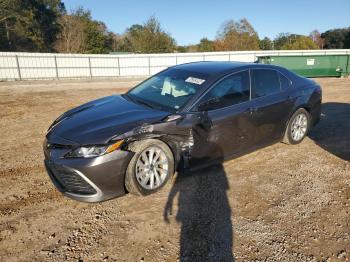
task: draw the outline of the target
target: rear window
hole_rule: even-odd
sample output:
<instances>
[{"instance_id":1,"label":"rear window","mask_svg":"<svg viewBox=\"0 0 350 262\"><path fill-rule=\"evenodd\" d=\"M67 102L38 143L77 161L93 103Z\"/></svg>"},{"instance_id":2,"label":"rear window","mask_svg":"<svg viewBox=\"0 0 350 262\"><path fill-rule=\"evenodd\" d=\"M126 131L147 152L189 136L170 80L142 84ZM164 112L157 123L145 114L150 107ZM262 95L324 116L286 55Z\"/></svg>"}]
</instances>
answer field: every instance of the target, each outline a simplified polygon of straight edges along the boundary
<instances>
[{"instance_id":1,"label":"rear window","mask_svg":"<svg viewBox=\"0 0 350 262\"><path fill-rule=\"evenodd\" d=\"M280 83L279 74L276 70L262 69L255 69L251 71L252 73L252 82L254 89L255 93L254 97L262 97L276 93L280 92Z\"/></svg>"},{"instance_id":2,"label":"rear window","mask_svg":"<svg viewBox=\"0 0 350 262\"><path fill-rule=\"evenodd\" d=\"M279 72L280 79L281 89L284 90L290 87L290 80L280 73Z\"/></svg>"}]
</instances>

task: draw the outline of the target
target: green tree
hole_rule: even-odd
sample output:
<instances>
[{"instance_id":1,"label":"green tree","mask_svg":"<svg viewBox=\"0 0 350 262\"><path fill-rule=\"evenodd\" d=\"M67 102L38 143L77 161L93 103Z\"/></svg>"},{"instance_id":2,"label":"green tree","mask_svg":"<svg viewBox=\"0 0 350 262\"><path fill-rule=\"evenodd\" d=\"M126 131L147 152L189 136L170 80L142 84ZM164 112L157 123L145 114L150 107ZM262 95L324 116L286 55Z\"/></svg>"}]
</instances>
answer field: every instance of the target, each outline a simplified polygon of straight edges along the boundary
<instances>
[{"instance_id":1,"label":"green tree","mask_svg":"<svg viewBox=\"0 0 350 262\"><path fill-rule=\"evenodd\" d=\"M182 53L188 52L187 51L187 47L185 46L177 46L176 51Z\"/></svg>"},{"instance_id":2,"label":"green tree","mask_svg":"<svg viewBox=\"0 0 350 262\"><path fill-rule=\"evenodd\" d=\"M0 47L2 51L32 51L47 52L53 50L53 44L60 29L60 27L57 21L64 10L64 4L59 0L0 0L0 28L3 28L0 31Z\"/></svg>"},{"instance_id":3,"label":"green tree","mask_svg":"<svg viewBox=\"0 0 350 262\"><path fill-rule=\"evenodd\" d=\"M283 33L278 35L278 36L274 41L274 43L275 49L282 50L302 50L315 49L319 49L319 47L314 43L310 37L302 35L292 34L287 33Z\"/></svg>"},{"instance_id":4,"label":"green tree","mask_svg":"<svg viewBox=\"0 0 350 262\"><path fill-rule=\"evenodd\" d=\"M282 46L289 44L292 42L293 35L292 35L288 33L280 33L274 40L274 49L280 50L281 48L282 50Z\"/></svg>"},{"instance_id":5,"label":"green tree","mask_svg":"<svg viewBox=\"0 0 350 262\"><path fill-rule=\"evenodd\" d=\"M271 50L275 49L273 47L273 42L270 38L266 37L263 38L263 39L259 41L259 46L261 50Z\"/></svg>"},{"instance_id":6,"label":"green tree","mask_svg":"<svg viewBox=\"0 0 350 262\"><path fill-rule=\"evenodd\" d=\"M235 20L230 20L224 23L219 30L217 35L217 39L215 44L216 50L221 51L227 51L234 50L232 51L247 50L259 50L259 40L257 32L254 30L253 26L249 23L247 19L244 18L237 22L233 21Z\"/></svg>"},{"instance_id":7,"label":"green tree","mask_svg":"<svg viewBox=\"0 0 350 262\"><path fill-rule=\"evenodd\" d=\"M198 52L199 50L198 49L198 45L194 44L191 44L186 46L186 51L189 52Z\"/></svg>"},{"instance_id":8,"label":"green tree","mask_svg":"<svg viewBox=\"0 0 350 262\"><path fill-rule=\"evenodd\" d=\"M198 43L198 51L201 52L210 52L215 51L214 41L212 41L206 38L202 38L200 41L199 45Z\"/></svg>"},{"instance_id":9,"label":"green tree","mask_svg":"<svg viewBox=\"0 0 350 262\"><path fill-rule=\"evenodd\" d=\"M122 36L109 31L107 34L107 38L106 45L107 49L111 52L128 52L128 47L127 43L125 43L124 39L126 39Z\"/></svg>"},{"instance_id":10,"label":"green tree","mask_svg":"<svg viewBox=\"0 0 350 262\"><path fill-rule=\"evenodd\" d=\"M55 44L55 47L58 52L73 53L92 53L94 54L113 52L112 47L115 43L116 39L113 33L108 31L107 28L103 22L97 21L92 19L90 11L84 9L81 7L76 10L71 12L70 14L66 13L60 18L61 31Z\"/></svg>"},{"instance_id":11,"label":"green tree","mask_svg":"<svg viewBox=\"0 0 350 262\"><path fill-rule=\"evenodd\" d=\"M321 37L324 39L325 43L325 48L330 49L336 48L337 49L350 48L350 27L346 28L345 28L329 30L321 34Z\"/></svg>"},{"instance_id":12,"label":"green tree","mask_svg":"<svg viewBox=\"0 0 350 262\"><path fill-rule=\"evenodd\" d=\"M133 25L127 29L124 41L129 44L131 51L139 53L158 53L173 52L176 48L176 44L174 39L167 33L163 30L159 22L155 17L151 17L142 25Z\"/></svg>"},{"instance_id":13,"label":"green tree","mask_svg":"<svg viewBox=\"0 0 350 262\"><path fill-rule=\"evenodd\" d=\"M102 53L106 53L109 51L110 47L108 44L108 34L107 29L104 23L101 22L88 20L87 22L86 20L86 26L85 30L86 38L86 48L85 52L88 53L97 54Z\"/></svg>"}]
</instances>

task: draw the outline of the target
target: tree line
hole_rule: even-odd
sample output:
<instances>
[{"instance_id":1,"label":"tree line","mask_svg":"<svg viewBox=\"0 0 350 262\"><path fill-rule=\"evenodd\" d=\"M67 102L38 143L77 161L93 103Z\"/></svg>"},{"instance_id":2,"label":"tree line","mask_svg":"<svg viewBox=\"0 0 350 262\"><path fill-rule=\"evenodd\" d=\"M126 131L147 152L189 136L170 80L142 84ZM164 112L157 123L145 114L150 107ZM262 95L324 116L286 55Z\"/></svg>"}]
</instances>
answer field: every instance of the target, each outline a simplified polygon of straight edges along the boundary
<instances>
[{"instance_id":1,"label":"tree line","mask_svg":"<svg viewBox=\"0 0 350 262\"><path fill-rule=\"evenodd\" d=\"M309 36L286 33L282 33L273 39L266 37L261 40L253 27L246 18L237 21L230 20L223 23L219 29L215 39L202 38L198 44L183 46L177 45L175 39L163 29L156 17L150 17L145 23L132 25L122 34L117 34L109 30L103 22L94 20L89 10L81 8L68 12L61 0L0 0L0 51L50 52L69 53L87 53L98 54L114 52L147 53L188 52L230 51L253 50L277 50L350 48L350 28L332 29L321 33L315 29Z\"/></svg>"}]
</instances>

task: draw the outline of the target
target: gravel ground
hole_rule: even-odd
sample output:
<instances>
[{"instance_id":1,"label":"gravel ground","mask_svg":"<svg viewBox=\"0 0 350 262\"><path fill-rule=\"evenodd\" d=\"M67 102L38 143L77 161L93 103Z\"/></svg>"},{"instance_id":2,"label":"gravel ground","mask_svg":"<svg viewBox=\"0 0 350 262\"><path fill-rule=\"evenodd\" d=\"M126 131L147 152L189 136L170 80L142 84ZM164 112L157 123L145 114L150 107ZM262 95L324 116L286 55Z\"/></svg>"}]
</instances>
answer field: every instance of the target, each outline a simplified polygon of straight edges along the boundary
<instances>
[{"instance_id":1,"label":"gravel ground","mask_svg":"<svg viewBox=\"0 0 350 262\"><path fill-rule=\"evenodd\" d=\"M0 261L178 261L229 261L233 259L237 261L350 261L350 79L317 79L324 89L323 117L320 123L300 145L290 146L280 143L213 167L191 174L179 174L160 192L147 197L126 196L106 202L95 204L80 203L62 196L53 186L45 172L43 164L42 142L49 124L64 111L92 99L125 91L140 80L123 79L111 81L61 81L0 83L0 186Z\"/></svg>"}]
</instances>

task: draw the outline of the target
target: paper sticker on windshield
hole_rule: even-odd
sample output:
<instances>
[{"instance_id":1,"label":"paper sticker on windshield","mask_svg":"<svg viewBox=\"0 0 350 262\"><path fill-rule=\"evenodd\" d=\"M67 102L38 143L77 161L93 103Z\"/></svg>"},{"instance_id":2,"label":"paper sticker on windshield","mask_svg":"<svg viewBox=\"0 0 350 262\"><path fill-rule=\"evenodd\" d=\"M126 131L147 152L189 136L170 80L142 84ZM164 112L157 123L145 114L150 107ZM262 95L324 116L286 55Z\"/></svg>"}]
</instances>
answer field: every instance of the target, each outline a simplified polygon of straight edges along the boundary
<instances>
[{"instance_id":1,"label":"paper sticker on windshield","mask_svg":"<svg viewBox=\"0 0 350 262\"><path fill-rule=\"evenodd\" d=\"M186 82L195 84L200 85L204 83L206 81L203 79L193 77L189 77L184 81Z\"/></svg>"}]
</instances>

